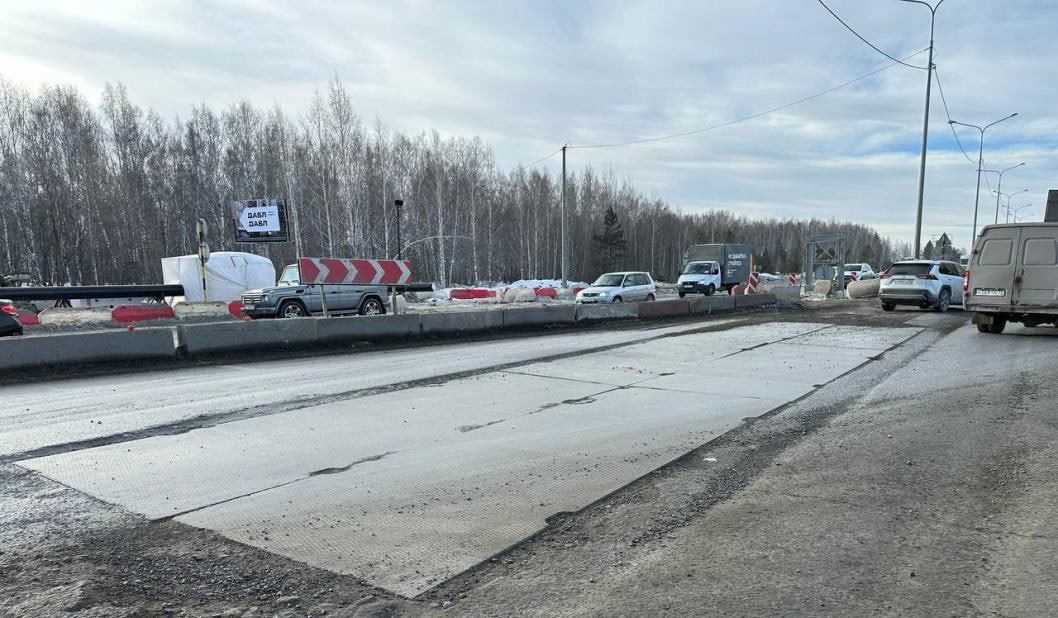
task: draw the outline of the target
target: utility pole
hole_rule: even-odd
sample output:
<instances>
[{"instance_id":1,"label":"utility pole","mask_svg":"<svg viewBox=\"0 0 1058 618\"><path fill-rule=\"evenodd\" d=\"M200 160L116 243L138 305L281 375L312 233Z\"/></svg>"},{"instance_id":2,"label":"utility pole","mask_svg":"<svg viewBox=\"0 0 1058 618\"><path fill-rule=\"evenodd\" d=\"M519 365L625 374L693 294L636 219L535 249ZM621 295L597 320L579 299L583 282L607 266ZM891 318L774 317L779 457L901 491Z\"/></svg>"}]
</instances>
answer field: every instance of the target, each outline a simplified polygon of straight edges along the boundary
<instances>
[{"instance_id":1,"label":"utility pole","mask_svg":"<svg viewBox=\"0 0 1058 618\"><path fill-rule=\"evenodd\" d=\"M562 288L568 288L567 249L567 234L566 197L567 190L566 183L566 153L568 144L562 146L562 172L560 221L560 264L562 284Z\"/></svg>"},{"instance_id":2,"label":"utility pole","mask_svg":"<svg viewBox=\"0 0 1058 618\"><path fill-rule=\"evenodd\" d=\"M918 193L915 238L915 259L921 258L921 232L922 224L926 157L927 151L931 88L933 68L934 40L934 31L936 11L944 0L940 0L934 7L921 0L902 0L926 6L930 10L931 14L929 52L927 66L927 82L920 163L918 187Z\"/></svg>"}]
</instances>

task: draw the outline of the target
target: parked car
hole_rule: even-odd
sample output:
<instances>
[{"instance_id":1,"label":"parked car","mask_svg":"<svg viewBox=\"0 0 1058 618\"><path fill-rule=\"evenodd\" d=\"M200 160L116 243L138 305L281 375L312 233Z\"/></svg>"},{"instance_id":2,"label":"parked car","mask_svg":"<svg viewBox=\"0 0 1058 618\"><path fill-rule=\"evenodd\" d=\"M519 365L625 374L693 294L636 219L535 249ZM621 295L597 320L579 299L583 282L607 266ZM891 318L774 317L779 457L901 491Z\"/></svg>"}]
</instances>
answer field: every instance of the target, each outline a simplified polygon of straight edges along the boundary
<instances>
[{"instance_id":1,"label":"parked car","mask_svg":"<svg viewBox=\"0 0 1058 618\"><path fill-rule=\"evenodd\" d=\"M963 300L963 271L955 262L936 260L909 260L893 264L881 278L879 292L882 309L886 311L892 311L896 305L912 305L924 308L932 308L941 312L946 312L952 304L961 304Z\"/></svg>"},{"instance_id":2,"label":"parked car","mask_svg":"<svg viewBox=\"0 0 1058 618\"><path fill-rule=\"evenodd\" d=\"M878 275L869 264L863 263L845 264L844 281L846 287L851 280L855 274L856 280L878 279Z\"/></svg>"},{"instance_id":3,"label":"parked car","mask_svg":"<svg viewBox=\"0 0 1058 618\"><path fill-rule=\"evenodd\" d=\"M379 315L387 312L387 288L383 286L359 285L301 285L298 265L287 265L276 286L247 292L242 295L243 312L252 318L297 318L323 313L325 300L327 313L342 314Z\"/></svg>"},{"instance_id":4,"label":"parked car","mask_svg":"<svg viewBox=\"0 0 1058 618\"><path fill-rule=\"evenodd\" d=\"M645 301L655 301L657 291L655 283L649 273L643 272L616 272L603 274L589 287L578 293L576 299L577 303L615 303Z\"/></svg>"},{"instance_id":5,"label":"parked car","mask_svg":"<svg viewBox=\"0 0 1058 618\"><path fill-rule=\"evenodd\" d=\"M18 312L13 303L9 300L0 299L0 337L4 336L23 335L23 328L21 323L18 318Z\"/></svg>"},{"instance_id":6,"label":"parked car","mask_svg":"<svg viewBox=\"0 0 1058 618\"><path fill-rule=\"evenodd\" d=\"M966 309L972 312L972 320L981 333L1000 334L1008 322L1019 322L1028 328L1047 323L1058 325L1058 223L1036 223L1006 224L986 226L978 237L972 251L965 283Z\"/></svg>"}]
</instances>

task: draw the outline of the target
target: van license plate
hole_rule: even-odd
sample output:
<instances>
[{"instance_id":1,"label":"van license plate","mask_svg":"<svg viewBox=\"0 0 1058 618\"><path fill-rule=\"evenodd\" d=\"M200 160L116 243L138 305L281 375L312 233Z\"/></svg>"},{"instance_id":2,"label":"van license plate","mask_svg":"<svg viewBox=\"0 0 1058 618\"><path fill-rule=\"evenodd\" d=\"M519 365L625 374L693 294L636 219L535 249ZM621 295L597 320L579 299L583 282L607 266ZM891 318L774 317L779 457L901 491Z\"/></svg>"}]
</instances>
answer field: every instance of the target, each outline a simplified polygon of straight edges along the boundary
<instances>
[{"instance_id":1,"label":"van license plate","mask_svg":"<svg viewBox=\"0 0 1058 618\"><path fill-rule=\"evenodd\" d=\"M243 304L243 309L246 310L253 310L255 307L255 305L251 303L247 303L249 304Z\"/></svg>"},{"instance_id":2,"label":"van license plate","mask_svg":"<svg viewBox=\"0 0 1058 618\"><path fill-rule=\"evenodd\" d=\"M974 293L975 296L998 297L1005 297L1006 293L1005 289L977 288Z\"/></svg>"}]
</instances>

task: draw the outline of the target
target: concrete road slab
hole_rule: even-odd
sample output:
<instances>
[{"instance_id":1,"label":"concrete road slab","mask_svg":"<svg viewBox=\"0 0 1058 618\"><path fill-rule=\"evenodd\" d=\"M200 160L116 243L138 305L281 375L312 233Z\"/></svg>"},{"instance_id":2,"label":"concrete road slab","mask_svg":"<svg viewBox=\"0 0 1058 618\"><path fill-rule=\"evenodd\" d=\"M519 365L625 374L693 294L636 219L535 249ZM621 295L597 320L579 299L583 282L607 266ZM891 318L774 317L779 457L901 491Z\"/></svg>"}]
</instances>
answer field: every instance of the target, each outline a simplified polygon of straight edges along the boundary
<instances>
[{"instance_id":1,"label":"concrete road slab","mask_svg":"<svg viewBox=\"0 0 1058 618\"><path fill-rule=\"evenodd\" d=\"M323 473L330 473L434 442L448 443L463 433L605 391L611 387L497 372L449 382L442 387L423 387L338 402L235 422L172 436L161 436L28 460L20 465L61 480L67 485L151 518L167 517Z\"/></svg>"},{"instance_id":2,"label":"concrete road slab","mask_svg":"<svg viewBox=\"0 0 1058 618\"><path fill-rule=\"evenodd\" d=\"M89 440L195 419L378 387L447 374L477 370L598 347L636 341L733 322L720 320L648 329L564 334L518 339L464 343L424 348L360 352L355 354L204 367L174 368L123 376L104 376L37 384L3 386L4 406L0 406L0 455L10 455L59 444Z\"/></svg>"},{"instance_id":3,"label":"concrete road slab","mask_svg":"<svg viewBox=\"0 0 1058 618\"><path fill-rule=\"evenodd\" d=\"M356 576L401 594L414 596L542 528L548 515L576 510L739 424L743 418L761 415L866 361L879 350L845 346L849 336L869 340L868 329L825 333L829 326L816 324L771 324L714 333L685 335L447 382L321 405L222 424L174 436L159 437L22 462L48 476L151 517L168 516L313 565ZM705 380L739 392L688 394ZM526 375L526 367L546 371L549 375ZM758 395L748 391L747 381L759 386ZM898 342L900 332L878 342ZM681 375L661 375L675 368Z\"/></svg>"},{"instance_id":4,"label":"concrete road slab","mask_svg":"<svg viewBox=\"0 0 1058 618\"><path fill-rule=\"evenodd\" d=\"M178 517L184 523L220 531L231 538L331 570L353 575L403 595L414 596L545 527L547 517L557 512L576 511L739 423L740 419L771 405L751 400L724 401L708 407L658 390L627 389L608 392L583 405L566 404L506 426L496 425L468 435L462 444L454 441L423 450L406 451L340 475L318 477Z\"/></svg>"}]
</instances>

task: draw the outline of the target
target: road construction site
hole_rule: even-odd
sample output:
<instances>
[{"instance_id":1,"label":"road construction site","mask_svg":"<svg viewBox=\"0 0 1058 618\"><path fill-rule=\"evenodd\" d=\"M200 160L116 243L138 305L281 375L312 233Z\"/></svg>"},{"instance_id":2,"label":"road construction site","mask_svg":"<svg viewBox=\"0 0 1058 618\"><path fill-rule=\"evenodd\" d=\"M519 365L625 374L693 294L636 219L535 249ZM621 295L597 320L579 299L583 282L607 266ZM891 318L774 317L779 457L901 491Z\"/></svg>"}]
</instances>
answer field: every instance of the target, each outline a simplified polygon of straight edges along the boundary
<instances>
[{"instance_id":1,"label":"road construction site","mask_svg":"<svg viewBox=\"0 0 1058 618\"><path fill-rule=\"evenodd\" d=\"M526 329L477 337L383 343L280 359L225 358L128 370L117 364L96 372L0 386L5 405L0 411L0 615L317 616L903 615L929 608L959 615L1043 615L1058 599L1055 577L1041 566L1058 550L1052 533L1058 482L1050 467L1058 424L1048 400L1051 329L1021 329L997 339L975 333L963 313L880 312L873 300L763 311L606 322L589 329Z\"/></svg>"}]
</instances>

